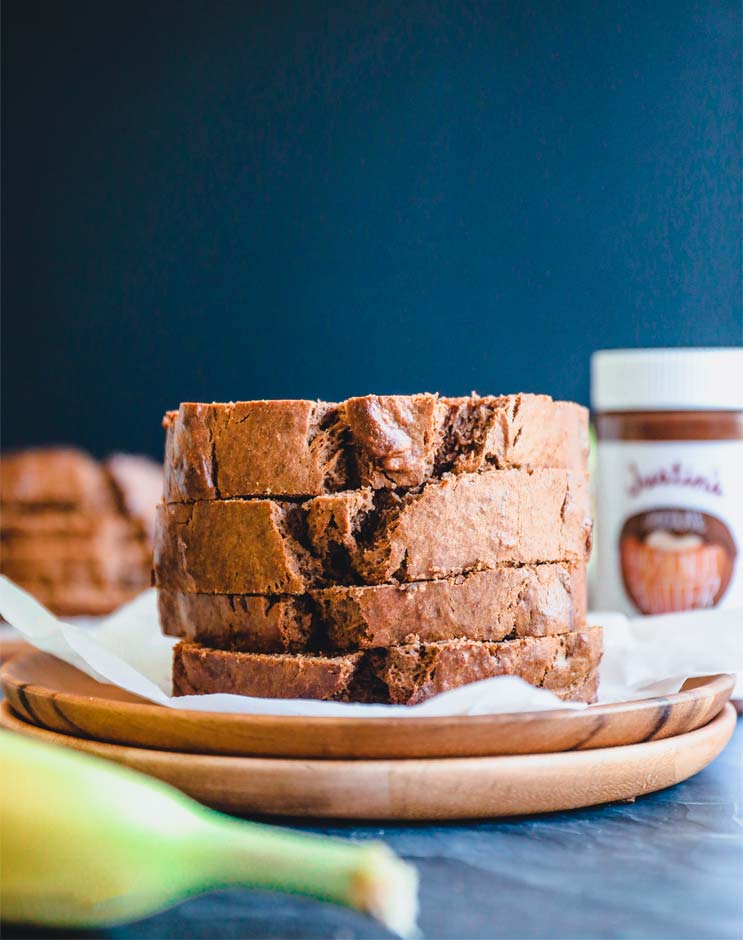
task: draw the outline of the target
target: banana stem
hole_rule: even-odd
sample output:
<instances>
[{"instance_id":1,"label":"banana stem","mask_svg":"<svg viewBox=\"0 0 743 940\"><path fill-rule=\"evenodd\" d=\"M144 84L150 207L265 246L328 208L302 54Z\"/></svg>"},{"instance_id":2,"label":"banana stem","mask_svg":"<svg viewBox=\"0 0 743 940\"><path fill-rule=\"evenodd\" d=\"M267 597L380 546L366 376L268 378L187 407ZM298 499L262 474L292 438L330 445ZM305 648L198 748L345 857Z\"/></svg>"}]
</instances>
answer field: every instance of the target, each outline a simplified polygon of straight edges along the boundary
<instances>
[{"instance_id":1,"label":"banana stem","mask_svg":"<svg viewBox=\"0 0 743 940\"><path fill-rule=\"evenodd\" d=\"M196 850L202 862L208 857L216 884L238 884L305 895L351 907L372 915L400 937L416 937L418 877L415 868L402 861L382 842L358 844L245 822L221 820L210 828L211 837L200 836Z\"/></svg>"}]
</instances>

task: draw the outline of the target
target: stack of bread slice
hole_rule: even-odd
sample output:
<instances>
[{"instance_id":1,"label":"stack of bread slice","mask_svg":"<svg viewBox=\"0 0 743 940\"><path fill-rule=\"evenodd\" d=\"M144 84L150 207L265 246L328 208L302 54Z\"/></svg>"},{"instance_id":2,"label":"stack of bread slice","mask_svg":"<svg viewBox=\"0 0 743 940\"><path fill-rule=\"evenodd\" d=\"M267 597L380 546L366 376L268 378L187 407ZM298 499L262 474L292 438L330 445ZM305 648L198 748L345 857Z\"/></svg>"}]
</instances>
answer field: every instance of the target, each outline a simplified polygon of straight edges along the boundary
<instances>
[{"instance_id":1,"label":"stack of bread slice","mask_svg":"<svg viewBox=\"0 0 743 940\"><path fill-rule=\"evenodd\" d=\"M585 626L585 579L591 532L587 475L587 411L580 406L533 395L451 398L422 394L410 396L367 396L336 404L307 401L260 401L223 404L184 404L166 415L165 500L158 510L155 544L155 572L163 631L183 639L174 649L174 695L226 692L257 696L414 704L445 690L494 675L515 675L568 699L591 701L596 695L602 631Z\"/></svg>"},{"instance_id":2,"label":"stack of bread slice","mask_svg":"<svg viewBox=\"0 0 743 940\"><path fill-rule=\"evenodd\" d=\"M98 615L110 612L145 589L150 584L152 561L152 534L155 512L162 486L162 468L147 457L117 454L100 463L84 452L70 448L41 448L12 453L0 459L0 496L3 504L0 520L0 570L59 615Z\"/></svg>"}]
</instances>

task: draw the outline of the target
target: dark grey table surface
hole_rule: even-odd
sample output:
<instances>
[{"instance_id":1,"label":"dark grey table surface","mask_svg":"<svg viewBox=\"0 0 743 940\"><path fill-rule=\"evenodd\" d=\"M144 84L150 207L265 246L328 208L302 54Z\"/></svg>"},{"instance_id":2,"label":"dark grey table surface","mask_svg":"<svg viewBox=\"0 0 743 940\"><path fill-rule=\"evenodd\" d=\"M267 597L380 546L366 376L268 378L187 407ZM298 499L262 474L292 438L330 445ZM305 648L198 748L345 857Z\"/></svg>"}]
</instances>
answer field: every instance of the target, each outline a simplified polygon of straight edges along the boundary
<instances>
[{"instance_id":1,"label":"dark grey table surface","mask_svg":"<svg viewBox=\"0 0 743 940\"><path fill-rule=\"evenodd\" d=\"M528 818L443 825L296 825L300 828L362 840L382 838L419 868L421 879L421 927L425 938L711 938L743 938L743 718L730 745L712 765L693 778L670 789L627 803ZM122 938L371 938L389 936L370 920L330 905L266 892L227 890L192 899L165 913L128 926L88 935ZM50 933L6 928L2 937L50 937Z\"/></svg>"}]
</instances>

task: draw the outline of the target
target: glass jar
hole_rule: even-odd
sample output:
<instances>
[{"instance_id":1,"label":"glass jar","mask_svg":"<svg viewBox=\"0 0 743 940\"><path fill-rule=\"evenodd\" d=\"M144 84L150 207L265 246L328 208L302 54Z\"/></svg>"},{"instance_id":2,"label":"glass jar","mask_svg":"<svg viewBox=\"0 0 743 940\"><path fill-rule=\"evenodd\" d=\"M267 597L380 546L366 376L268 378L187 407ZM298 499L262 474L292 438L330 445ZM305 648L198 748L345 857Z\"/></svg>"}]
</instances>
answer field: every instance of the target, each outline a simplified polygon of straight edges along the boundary
<instances>
[{"instance_id":1,"label":"glass jar","mask_svg":"<svg viewBox=\"0 0 743 940\"><path fill-rule=\"evenodd\" d=\"M592 357L591 399L597 436L596 562L592 604L600 609L649 614L720 606L743 607L743 349L602 350Z\"/></svg>"}]
</instances>

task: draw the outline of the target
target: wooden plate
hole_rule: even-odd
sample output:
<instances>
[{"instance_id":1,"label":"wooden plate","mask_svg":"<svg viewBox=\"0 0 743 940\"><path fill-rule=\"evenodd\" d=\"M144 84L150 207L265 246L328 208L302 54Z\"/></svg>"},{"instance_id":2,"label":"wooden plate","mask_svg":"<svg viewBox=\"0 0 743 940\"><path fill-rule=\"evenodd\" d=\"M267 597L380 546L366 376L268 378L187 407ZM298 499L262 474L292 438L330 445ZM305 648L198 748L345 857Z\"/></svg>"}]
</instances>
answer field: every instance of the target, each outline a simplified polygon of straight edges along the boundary
<instances>
[{"instance_id":1,"label":"wooden plate","mask_svg":"<svg viewBox=\"0 0 743 940\"><path fill-rule=\"evenodd\" d=\"M0 675L6 696L16 713L33 724L65 734L119 744L194 753L246 756L377 759L492 756L504 754L528 754L617 746L670 737L699 728L716 716L729 698L735 680L726 674L688 681L681 692L666 697L593 707L582 711L563 710L509 715L377 719L256 716L174 710L147 702L116 687L100 683L50 655L36 651L5 663Z\"/></svg>"},{"instance_id":2,"label":"wooden plate","mask_svg":"<svg viewBox=\"0 0 743 940\"><path fill-rule=\"evenodd\" d=\"M4 638L0 637L0 664L16 656L30 653L34 651L34 647L30 644L19 638Z\"/></svg>"},{"instance_id":3,"label":"wooden plate","mask_svg":"<svg viewBox=\"0 0 743 940\"><path fill-rule=\"evenodd\" d=\"M343 819L416 820L479 818L529 814L570 809L634 797L671 786L700 771L718 755L732 737L736 720L735 709L729 704L705 727L676 737L626 746L552 754L418 760L313 760L237 757L189 754L119 746L50 732L20 720L3 702L0 725L42 740L110 759L168 782L201 802L221 810L248 815L304 816Z\"/></svg>"}]
</instances>

